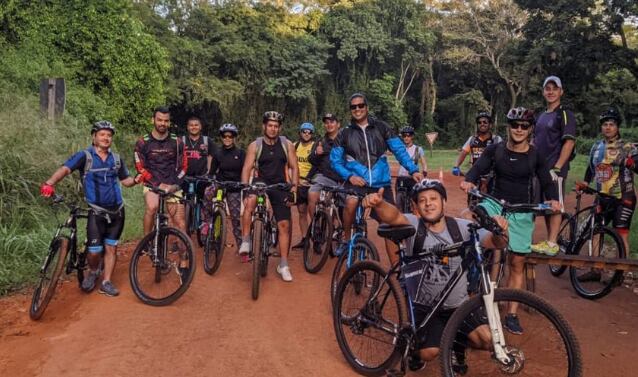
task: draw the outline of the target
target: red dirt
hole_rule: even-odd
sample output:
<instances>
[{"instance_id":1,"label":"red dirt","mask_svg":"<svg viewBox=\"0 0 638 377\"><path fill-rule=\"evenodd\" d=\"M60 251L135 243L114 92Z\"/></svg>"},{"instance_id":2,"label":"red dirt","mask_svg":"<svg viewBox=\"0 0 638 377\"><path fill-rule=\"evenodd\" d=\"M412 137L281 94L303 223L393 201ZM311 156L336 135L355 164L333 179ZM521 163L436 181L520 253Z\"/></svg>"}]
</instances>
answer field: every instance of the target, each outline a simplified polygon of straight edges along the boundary
<instances>
[{"instance_id":1,"label":"red dirt","mask_svg":"<svg viewBox=\"0 0 638 377\"><path fill-rule=\"evenodd\" d=\"M95 293L87 295L80 292L75 281L62 283L40 322L33 322L28 318L29 291L0 299L0 375L5 376L260 376L349 376L354 374L341 355L333 332L329 298L329 282L334 260L330 261L318 275L310 275L304 271L299 250L291 253L291 266L295 280L292 284L281 282L274 270L275 260L271 263L269 274L263 281L259 301L250 299L250 264L241 264L232 249L227 249L220 269L215 276L207 276L201 267L201 253L198 253L198 270L192 285L185 295L171 306L158 308L144 305L133 295L128 282L128 255L135 245L126 243L122 248L114 281L122 292L119 298L109 298ZM618 288L600 301L588 301L580 298L573 292L567 277L551 278L544 267L538 267L537 293L549 301L565 315L576 332L582 348L586 376L634 376L638 352L635 347L638 331L638 296L625 288ZM448 212L456 215L465 204L465 196L457 188L460 179L445 175L449 193ZM420 375L429 375L437 368L433 363ZM372 241L382 246L372 226ZM298 240L297 225L293 241Z\"/></svg>"}]
</instances>

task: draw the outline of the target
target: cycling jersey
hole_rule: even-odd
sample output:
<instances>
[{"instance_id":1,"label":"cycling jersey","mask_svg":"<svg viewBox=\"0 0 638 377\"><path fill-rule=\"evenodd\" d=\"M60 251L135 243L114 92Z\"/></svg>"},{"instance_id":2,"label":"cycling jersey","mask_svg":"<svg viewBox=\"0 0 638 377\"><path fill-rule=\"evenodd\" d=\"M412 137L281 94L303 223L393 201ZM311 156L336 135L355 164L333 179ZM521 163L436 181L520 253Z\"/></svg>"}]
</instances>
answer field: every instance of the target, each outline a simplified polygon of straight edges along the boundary
<instances>
[{"instance_id":1,"label":"cycling jersey","mask_svg":"<svg viewBox=\"0 0 638 377\"><path fill-rule=\"evenodd\" d=\"M80 151L69 158L63 165L73 171L79 170L83 177L83 182L85 198L88 204L106 208L118 207L123 204L121 189L119 181L129 177L129 173L122 159L118 170L113 152L109 151L106 159L104 160L98 155L94 147L92 146L86 150L92 155L92 165L88 172L84 172L86 161L86 155L85 151Z\"/></svg>"},{"instance_id":2,"label":"cycling jersey","mask_svg":"<svg viewBox=\"0 0 638 377\"><path fill-rule=\"evenodd\" d=\"M231 148L216 148L213 159L213 163L211 169L211 173L214 173L218 181L226 181L241 182L241 174L245 159L245 151L233 145Z\"/></svg>"},{"instance_id":3,"label":"cycling jersey","mask_svg":"<svg viewBox=\"0 0 638 377\"><path fill-rule=\"evenodd\" d=\"M187 161L186 156L183 152L183 145L179 139L173 134L169 134L166 138L160 140L155 138L149 133L138 140L135 146L135 165L138 173L143 174L148 173L151 177L148 181L151 185L156 186L160 184L181 184L187 169Z\"/></svg>"},{"instance_id":4,"label":"cycling jersey","mask_svg":"<svg viewBox=\"0 0 638 377\"><path fill-rule=\"evenodd\" d=\"M425 155L423 148L414 144L411 146L405 148L414 164L418 166L420 158ZM409 177L410 175L408 171L403 167L401 166L398 171L397 175L400 177Z\"/></svg>"},{"instance_id":5,"label":"cycling jersey","mask_svg":"<svg viewBox=\"0 0 638 377\"><path fill-rule=\"evenodd\" d=\"M470 137L462 147L463 150L470 155L470 163L473 165L480 157L483 152L488 146L493 144L497 144L503 141L500 136L489 133L489 135L486 135L483 139L482 135L474 135Z\"/></svg>"},{"instance_id":6,"label":"cycling jersey","mask_svg":"<svg viewBox=\"0 0 638 377\"><path fill-rule=\"evenodd\" d=\"M390 149L400 164L408 170L409 174L413 174L419 170L406 151L405 145L394 133L388 124L369 116L367 127L362 127L356 124L351 124L340 132L336 139L335 145L331 151L330 158L332 167L343 180L347 181L351 176L355 175L364 179L369 187L379 188L389 186L391 182L390 169L387 159L386 152Z\"/></svg>"},{"instance_id":7,"label":"cycling jersey","mask_svg":"<svg viewBox=\"0 0 638 377\"><path fill-rule=\"evenodd\" d=\"M312 176L309 176L312 166L309 160L310 153L315 143L311 141L307 143L299 142L295 144L295 148L298 162L299 174L300 179L304 180L308 180Z\"/></svg>"},{"instance_id":8,"label":"cycling jersey","mask_svg":"<svg viewBox=\"0 0 638 377\"><path fill-rule=\"evenodd\" d=\"M603 140L597 141L592 147L589 157L589 163L584 178L587 183L594 179L597 190L620 199L635 196L634 190L633 177L634 172L638 172L635 163L633 170L627 166L627 159L636 160L638 163L638 151L631 143L626 143L621 139L616 139L610 142Z\"/></svg>"},{"instance_id":9,"label":"cycling jersey","mask_svg":"<svg viewBox=\"0 0 638 377\"><path fill-rule=\"evenodd\" d=\"M189 136L182 137L182 142L184 146L184 151L187 162L187 166L186 175L191 176L200 176L208 174L208 156L213 156L215 148L213 143L211 143L206 136L200 136L197 140L193 141Z\"/></svg>"}]
</instances>

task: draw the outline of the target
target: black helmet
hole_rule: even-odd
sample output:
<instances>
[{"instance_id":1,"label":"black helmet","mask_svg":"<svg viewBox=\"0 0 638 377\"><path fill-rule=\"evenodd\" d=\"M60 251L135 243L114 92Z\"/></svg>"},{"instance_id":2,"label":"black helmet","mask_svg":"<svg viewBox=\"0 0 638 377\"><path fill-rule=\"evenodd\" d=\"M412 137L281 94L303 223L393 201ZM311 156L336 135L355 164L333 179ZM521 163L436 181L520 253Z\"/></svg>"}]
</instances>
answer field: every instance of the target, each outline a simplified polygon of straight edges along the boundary
<instances>
[{"instance_id":1,"label":"black helmet","mask_svg":"<svg viewBox=\"0 0 638 377\"><path fill-rule=\"evenodd\" d=\"M483 111L478 113L475 119L475 122L478 123L479 119L482 118L487 118L489 123L491 124L492 122L492 118L490 113L486 112Z\"/></svg>"},{"instance_id":2,"label":"black helmet","mask_svg":"<svg viewBox=\"0 0 638 377\"><path fill-rule=\"evenodd\" d=\"M219 132L220 136L224 136L222 135L227 132L231 133L235 136L239 135L238 134L238 129L236 125L229 123L225 123L227 124L223 124L219 129Z\"/></svg>"},{"instance_id":3,"label":"black helmet","mask_svg":"<svg viewBox=\"0 0 638 377\"><path fill-rule=\"evenodd\" d=\"M414 185L411 192L411 196L412 200L416 202L419 193L423 191L430 190L435 190L441 195L444 200L447 200L447 195L446 190L441 181L433 179L423 179L422 181Z\"/></svg>"},{"instance_id":4,"label":"black helmet","mask_svg":"<svg viewBox=\"0 0 638 377\"><path fill-rule=\"evenodd\" d=\"M532 110L521 107L517 107L509 110L507 116L508 124L517 121L526 121L533 125L534 121L534 113Z\"/></svg>"},{"instance_id":5,"label":"black helmet","mask_svg":"<svg viewBox=\"0 0 638 377\"><path fill-rule=\"evenodd\" d=\"M284 118L283 114L280 113L275 111L268 111L263 114L263 120L262 118L263 123L265 123L271 120L278 121L276 122L282 123Z\"/></svg>"},{"instance_id":6,"label":"black helmet","mask_svg":"<svg viewBox=\"0 0 638 377\"><path fill-rule=\"evenodd\" d=\"M610 107L600 115L599 120L599 124L602 125L605 121L609 120L613 120L616 124L619 127L622 121L621 117L619 113L615 108L611 107Z\"/></svg>"},{"instance_id":7,"label":"black helmet","mask_svg":"<svg viewBox=\"0 0 638 377\"><path fill-rule=\"evenodd\" d=\"M114 136L115 132L115 128L112 124L112 123L108 121L103 120L94 123L91 129L91 133L92 135L99 131L104 129L109 130L111 131Z\"/></svg>"},{"instance_id":8,"label":"black helmet","mask_svg":"<svg viewBox=\"0 0 638 377\"><path fill-rule=\"evenodd\" d=\"M405 126L400 130L400 134L415 134L415 131L413 127L409 126Z\"/></svg>"}]
</instances>

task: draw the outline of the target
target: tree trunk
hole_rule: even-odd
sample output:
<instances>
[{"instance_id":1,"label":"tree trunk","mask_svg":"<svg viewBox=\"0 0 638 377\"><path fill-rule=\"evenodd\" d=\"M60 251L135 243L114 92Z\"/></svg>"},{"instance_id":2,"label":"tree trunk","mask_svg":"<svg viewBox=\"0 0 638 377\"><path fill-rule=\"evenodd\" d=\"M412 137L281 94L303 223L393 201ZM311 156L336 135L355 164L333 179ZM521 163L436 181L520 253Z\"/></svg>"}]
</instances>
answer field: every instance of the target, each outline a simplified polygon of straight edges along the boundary
<instances>
[{"instance_id":1,"label":"tree trunk","mask_svg":"<svg viewBox=\"0 0 638 377\"><path fill-rule=\"evenodd\" d=\"M508 83L508 87L510 94L511 102L511 106L509 107L513 108L516 107L518 94L513 84Z\"/></svg>"}]
</instances>

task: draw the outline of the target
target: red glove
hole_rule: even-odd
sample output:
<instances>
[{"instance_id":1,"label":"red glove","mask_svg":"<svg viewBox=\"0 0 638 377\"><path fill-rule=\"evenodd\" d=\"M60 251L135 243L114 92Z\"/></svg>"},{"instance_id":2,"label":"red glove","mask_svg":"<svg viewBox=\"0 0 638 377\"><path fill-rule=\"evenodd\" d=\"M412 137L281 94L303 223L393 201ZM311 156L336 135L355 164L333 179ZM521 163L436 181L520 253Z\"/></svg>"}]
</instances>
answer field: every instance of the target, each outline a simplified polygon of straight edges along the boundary
<instances>
[{"instance_id":1,"label":"red glove","mask_svg":"<svg viewBox=\"0 0 638 377\"><path fill-rule=\"evenodd\" d=\"M635 162L631 156L625 159L625 166L631 169L632 168L634 167L635 163Z\"/></svg>"},{"instance_id":2,"label":"red glove","mask_svg":"<svg viewBox=\"0 0 638 377\"><path fill-rule=\"evenodd\" d=\"M144 171L138 174L135 178L135 180L139 183L143 183L141 184L148 182L152 179L152 177L151 173L145 170Z\"/></svg>"},{"instance_id":3,"label":"red glove","mask_svg":"<svg viewBox=\"0 0 638 377\"><path fill-rule=\"evenodd\" d=\"M582 181L578 181L575 183L575 187L577 191L581 191L589 186L586 182Z\"/></svg>"},{"instance_id":4,"label":"red glove","mask_svg":"<svg viewBox=\"0 0 638 377\"><path fill-rule=\"evenodd\" d=\"M40 188L40 192L41 196L46 197L50 197L54 195L55 191L54 186L50 185L46 183L43 183Z\"/></svg>"}]
</instances>

